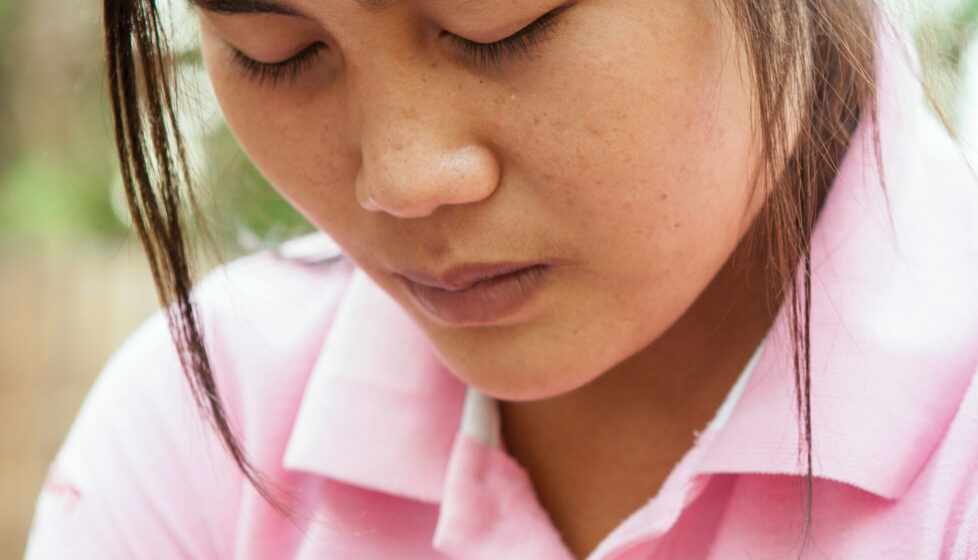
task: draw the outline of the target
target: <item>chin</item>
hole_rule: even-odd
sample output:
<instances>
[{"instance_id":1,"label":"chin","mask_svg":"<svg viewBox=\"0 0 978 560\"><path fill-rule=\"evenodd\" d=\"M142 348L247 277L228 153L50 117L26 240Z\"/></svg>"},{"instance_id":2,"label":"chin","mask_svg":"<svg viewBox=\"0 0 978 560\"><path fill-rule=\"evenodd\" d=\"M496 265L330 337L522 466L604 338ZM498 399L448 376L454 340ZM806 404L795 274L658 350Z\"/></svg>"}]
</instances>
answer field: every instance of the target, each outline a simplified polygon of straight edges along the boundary
<instances>
[{"instance_id":1,"label":"chin","mask_svg":"<svg viewBox=\"0 0 978 560\"><path fill-rule=\"evenodd\" d=\"M482 361L477 365L455 360L442 360L459 380L487 395L500 400L519 402L542 400L558 396L572 391L586 384L600 375L601 368L587 369L581 368L579 362L573 366L552 361L543 363L529 364L523 360L498 360Z\"/></svg>"}]
</instances>

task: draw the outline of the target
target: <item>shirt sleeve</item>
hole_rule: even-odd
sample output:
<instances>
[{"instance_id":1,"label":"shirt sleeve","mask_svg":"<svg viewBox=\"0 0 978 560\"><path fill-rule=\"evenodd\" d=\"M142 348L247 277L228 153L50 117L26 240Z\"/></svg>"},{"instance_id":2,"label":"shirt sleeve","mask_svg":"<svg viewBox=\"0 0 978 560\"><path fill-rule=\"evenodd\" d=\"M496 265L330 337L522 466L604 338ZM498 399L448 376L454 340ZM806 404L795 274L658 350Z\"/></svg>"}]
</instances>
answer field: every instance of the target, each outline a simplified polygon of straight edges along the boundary
<instances>
[{"instance_id":1,"label":"shirt sleeve","mask_svg":"<svg viewBox=\"0 0 978 560\"><path fill-rule=\"evenodd\" d=\"M212 428L203 421L179 366L163 316L157 314L132 335L107 365L88 394L64 444L53 462L37 502L25 559L213 559L232 557L233 534L243 479Z\"/></svg>"}]
</instances>

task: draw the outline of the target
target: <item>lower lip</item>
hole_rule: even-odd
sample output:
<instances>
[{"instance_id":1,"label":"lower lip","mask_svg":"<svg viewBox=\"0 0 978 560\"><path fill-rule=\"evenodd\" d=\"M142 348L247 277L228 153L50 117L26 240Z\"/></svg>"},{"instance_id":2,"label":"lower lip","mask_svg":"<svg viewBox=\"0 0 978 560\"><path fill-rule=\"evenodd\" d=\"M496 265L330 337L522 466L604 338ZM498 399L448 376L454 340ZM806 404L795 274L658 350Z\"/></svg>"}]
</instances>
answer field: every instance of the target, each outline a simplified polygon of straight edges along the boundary
<instances>
[{"instance_id":1,"label":"lower lip","mask_svg":"<svg viewBox=\"0 0 978 560\"><path fill-rule=\"evenodd\" d=\"M453 291L422 285L408 279L403 278L412 296L421 307L435 318L445 323L455 325L484 325L498 322L509 317L526 305L541 288L547 275L548 265L536 265L512 273L491 278L477 283L465 289Z\"/></svg>"}]
</instances>

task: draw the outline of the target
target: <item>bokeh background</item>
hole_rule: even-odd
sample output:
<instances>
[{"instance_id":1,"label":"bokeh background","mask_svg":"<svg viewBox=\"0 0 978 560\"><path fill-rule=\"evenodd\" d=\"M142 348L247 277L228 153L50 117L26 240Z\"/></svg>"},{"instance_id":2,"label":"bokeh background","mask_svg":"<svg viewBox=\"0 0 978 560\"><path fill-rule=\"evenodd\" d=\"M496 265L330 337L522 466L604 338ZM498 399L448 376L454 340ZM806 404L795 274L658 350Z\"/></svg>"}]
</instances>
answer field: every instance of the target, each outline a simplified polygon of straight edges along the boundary
<instances>
[{"instance_id":1,"label":"bokeh background","mask_svg":"<svg viewBox=\"0 0 978 560\"><path fill-rule=\"evenodd\" d=\"M158 306L145 261L128 225L111 135L111 122L103 76L101 41L101 3L97 0L0 0L0 558L20 558L23 552L35 500L49 465L90 385L110 354ZM202 179L202 199L217 248L202 269L312 229L269 188L238 149L221 120L196 57L187 55L184 75L188 88L185 123L195 168ZM912 29L922 54L925 80L956 127L967 150L978 142L978 0L890 0L891 9ZM178 50L193 55L196 30L180 0L172 8Z\"/></svg>"}]
</instances>

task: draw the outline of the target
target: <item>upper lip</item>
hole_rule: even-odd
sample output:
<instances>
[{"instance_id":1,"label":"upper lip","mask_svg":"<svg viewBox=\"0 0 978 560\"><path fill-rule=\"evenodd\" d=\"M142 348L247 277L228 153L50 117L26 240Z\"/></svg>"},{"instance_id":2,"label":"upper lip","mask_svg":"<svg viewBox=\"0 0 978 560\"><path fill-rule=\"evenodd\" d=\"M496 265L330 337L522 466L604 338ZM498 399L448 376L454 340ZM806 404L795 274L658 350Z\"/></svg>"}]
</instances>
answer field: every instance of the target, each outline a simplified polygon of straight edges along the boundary
<instances>
[{"instance_id":1,"label":"upper lip","mask_svg":"<svg viewBox=\"0 0 978 560\"><path fill-rule=\"evenodd\" d=\"M469 263L454 266L437 275L414 269L399 269L394 272L418 284L448 291L458 291L466 289L482 281L546 263L538 261L526 262Z\"/></svg>"}]
</instances>

